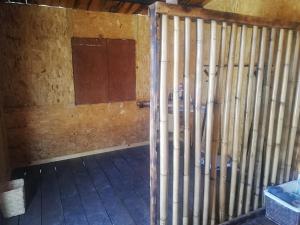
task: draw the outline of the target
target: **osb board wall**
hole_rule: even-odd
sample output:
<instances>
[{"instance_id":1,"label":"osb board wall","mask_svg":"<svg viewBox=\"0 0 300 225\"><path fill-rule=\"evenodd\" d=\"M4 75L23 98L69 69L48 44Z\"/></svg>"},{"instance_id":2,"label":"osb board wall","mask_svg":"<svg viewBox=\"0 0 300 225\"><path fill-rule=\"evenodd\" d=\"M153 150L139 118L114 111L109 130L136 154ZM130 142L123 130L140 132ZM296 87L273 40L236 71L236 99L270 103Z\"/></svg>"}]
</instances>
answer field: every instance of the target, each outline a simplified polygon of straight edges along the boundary
<instances>
[{"instance_id":1,"label":"osb board wall","mask_svg":"<svg viewBox=\"0 0 300 225\"><path fill-rule=\"evenodd\" d=\"M33 161L108 147L147 141L148 137L148 109L138 109L135 101L105 104L74 106L74 90L71 51L71 37L100 37L118 39L136 39L136 93L137 99L149 99L149 43L148 18L144 16L89 12L84 11L49 7L1 4L0 9L0 20L7 23L1 23L0 34L1 51L0 56L1 90L3 88L5 120L7 131L8 148L14 165L26 164Z\"/></svg>"},{"instance_id":2,"label":"osb board wall","mask_svg":"<svg viewBox=\"0 0 300 225\"><path fill-rule=\"evenodd\" d=\"M300 17L300 4L299 0L241 0L211 0L205 7L205 8L217 10L243 14L248 15L265 17L272 18L279 18L284 21L299 21Z\"/></svg>"}]
</instances>

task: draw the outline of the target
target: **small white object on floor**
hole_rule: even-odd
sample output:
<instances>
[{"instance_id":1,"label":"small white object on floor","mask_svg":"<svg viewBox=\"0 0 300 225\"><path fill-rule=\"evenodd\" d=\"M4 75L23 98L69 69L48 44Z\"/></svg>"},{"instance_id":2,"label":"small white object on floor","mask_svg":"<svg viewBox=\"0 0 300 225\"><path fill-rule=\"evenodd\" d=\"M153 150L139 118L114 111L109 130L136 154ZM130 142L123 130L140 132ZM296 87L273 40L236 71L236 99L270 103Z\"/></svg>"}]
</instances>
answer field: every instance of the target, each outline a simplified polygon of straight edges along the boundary
<instances>
[{"instance_id":1,"label":"small white object on floor","mask_svg":"<svg viewBox=\"0 0 300 225\"><path fill-rule=\"evenodd\" d=\"M18 179L3 183L0 184L0 208L2 212L4 218L9 218L15 216L21 215L25 213L25 197L24 184L24 180L22 179Z\"/></svg>"}]
</instances>

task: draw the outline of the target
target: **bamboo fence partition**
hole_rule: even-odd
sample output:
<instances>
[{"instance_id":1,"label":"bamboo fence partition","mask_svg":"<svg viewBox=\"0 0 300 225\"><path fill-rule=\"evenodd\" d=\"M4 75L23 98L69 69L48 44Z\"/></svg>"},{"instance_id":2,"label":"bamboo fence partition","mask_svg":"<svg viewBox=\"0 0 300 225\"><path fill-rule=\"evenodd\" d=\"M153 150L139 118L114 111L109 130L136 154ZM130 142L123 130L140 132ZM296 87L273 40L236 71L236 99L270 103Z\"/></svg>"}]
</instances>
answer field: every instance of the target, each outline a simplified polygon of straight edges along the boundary
<instances>
[{"instance_id":1,"label":"bamboo fence partition","mask_svg":"<svg viewBox=\"0 0 300 225\"><path fill-rule=\"evenodd\" d=\"M300 112L300 75L299 64L300 34L298 30L300 23L276 21L261 18L214 11L195 7L189 8L158 2L150 6L151 42L150 146L150 225L180 224L207 225L217 224L257 209L263 205L262 191L268 186L290 180L291 168L296 162L294 158ZM173 132L167 129L172 122Z\"/></svg>"}]
</instances>

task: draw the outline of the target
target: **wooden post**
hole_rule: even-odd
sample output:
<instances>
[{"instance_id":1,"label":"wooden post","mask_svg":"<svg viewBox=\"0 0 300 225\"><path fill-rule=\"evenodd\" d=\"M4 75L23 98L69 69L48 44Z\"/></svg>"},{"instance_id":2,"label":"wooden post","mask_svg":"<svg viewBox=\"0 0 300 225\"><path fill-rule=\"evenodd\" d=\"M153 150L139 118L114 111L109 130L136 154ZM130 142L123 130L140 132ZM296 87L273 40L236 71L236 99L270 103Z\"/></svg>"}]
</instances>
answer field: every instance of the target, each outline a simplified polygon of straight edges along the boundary
<instances>
[{"instance_id":1,"label":"wooden post","mask_svg":"<svg viewBox=\"0 0 300 225\"><path fill-rule=\"evenodd\" d=\"M273 90L271 102L271 105L269 119L270 117L269 124L266 154L265 164L264 173L263 185L264 189L266 189L269 183L269 175L271 159L272 148L273 136L274 123L276 110L276 105L278 90L279 82L280 70L282 54L283 43L284 35L285 32L284 29L280 29L280 33L278 46L277 53L276 63L274 75Z\"/></svg>"},{"instance_id":2,"label":"wooden post","mask_svg":"<svg viewBox=\"0 0 300 225\"><path fill-rule=\"evenodd\" d=\"M235 105L235 121L234 125L233 146L232 168L231 177L230 193L229 212L229 218L232 219L234 215L235 200L236 194L236 185L237 175L238 157L239 145L240 125L240 121L241 111L240 113L241 105L241 99L242 85L243 77L242 79L244 68L244 55L245 45L246 29L247 29L246 25L243 25L242 28L241 38L240 49L239 62L237 90L235 100L236 104Z\"/></svg>"},{"instance_id":3,"label":"wooden post","mask_svg":"<svg viewBox=\"0 0 300 225\"><path fill-rule=\"evenodd\" d=\"M251 52L250 57L250 61L249 74L247 92L246 107L244 135L243 143L242 148L242 158L241 163L240 182L239 192L238 207L238 216L242 215L242 211L244 204L243 197L244 199L244 192L246 171L248 143L249 136L251 124L251 117L252 101L254 94L252 93L253 91L254 69L255 64L256 42L258 29L257 25L253 27L252 35Z\"/></svg>"},{"instance_id":4,"label":"wooden post","mask_svg":"<svg viewBox=\"0 0 300 225\"><path fill-rule=\"evenodd\" d=\"M183 225L188 225L189 197L189 187L190 153L190 127L189 129L190 123L190 89L189 85L190 81L190 67L189 69L190 61L190 30L191 20L188 16L185 19L185 42L184 65L184 175L183 198Z\"/></svg>"},{"instance_id":5,"label":"wooden post","mask_svg":"<svg viewBox=\"0 0 300 225\"><path fill-rule=\"evenodd\" d=\"M295 90L296 79L298 64L299 53L300 41L300 31L297 31L294 50L291 72L289 81L287 93L287 110L284 123L284 131L281 148L282 146L282 154L280 166L280 170L279 183L283 183L284 179L284 175L286 168L286 156L287 152L288 140L291 128L292 112L293 102Z\"/></svg>"},{"instance_id":6,"label":"wooden post","mask_svg":"<svg viewBox=\"0 0 300 225\"><path fill-rule=\"evenodd\" d=\"M259 61L257 79L256 93L255 104L254 117L252 133L252 137L250 151L249 168L248 172L247 189L246 197L245 212L246 214L249 213L252 193L253 177L255 161L256 157L257 145L258 130L259 126L260 114L261 110L262 94L263 79L264 73L264 62L265 58L266 42L266 38L267 30L264 26L262 29L261 40L260 48Z\"/></svg>"},{"instance_id":7,"label":"wooden post","mask_svg":"<svg viewBox=\"0 0 300 225\"><path fill-rule=\"evenodd\" d=\"M213 119L214 97L214 85L216 70L216 21L212 20L211 23L211 31L210 52L209 75L208 91L207 114L207 120L206 139L206 143L205 166L205 171L204 194L204 205L203 210L204 208L203 215L203 225L207 225L208 223L209 202L210 196L210 171L211 151L212 137Z\"/></svg>"},{"instance_id":8,"label":"wooden post","mask_svg":"<svg viewBox=\"0 0 300 225\"><path fill-rule=\"evenodd\" d=\"M263 85L263 98L262 107L263 105L262 114L262 124L261 129L259 133L258 148L258 156L256 164L255 183L254 208L254 210L258 209L258 206L261 188L260 187L261 182L262 166L263 151L266 133L267 124L267 120L269 117L268 113L269 97L270 90L271 76L273 61L274 50L275 44L276 29L272 28L270 36L270 42L268 56L268 61L267 68L266 77L265 81Z\"/></svg>"},{"instance_id":9,"label":"wooden post","mask_svg":"<svg viewBox=\"0 0 300 225\"><path fill-rule=\"evenodd\" d=\"M271 184L274 185L276 182L278 166L279 156L281 146L281 142L283 123L284 119L285 105L287 90L288 79L289 73L290 64L291 46L292 42L293 32L292 30L289 30L288 35L286 51L284 66L283 77L281 94L280 99L280 103L278 119L276 135L275 146L275 150L273 159L273 163L271 180Z\"/></svg>"},{"instance_id":10,"label":"wooden post","mask_svg":"<svg viewBox=\"0 0 300 225\"><path fill-rule=\"evenodd\" d=\"M178 215L179 213L179 180L180 158L180 132L179 97L179 42L179 17L174 15L174 50L173 79L173 114L174 122L173 120L174 125L173 138L173 204L172 225L178 225L179 221Z\"/></svg>"},{"instance_id":11,"label":"wooden post","mask_svg":"<svg viewBox=\"0 0 300 225\"><path fill-rule=\"evenodd\" d=\"M231 31L230 46L228 58L227 76L226 83L225 103L224 106L224 124L223 129L224 129L222 137L221 150L221 158L220 181L220 222L224 222L225 221L225 217L226 195L226 190L227 168L227 163L228 141L229 130L230 108L230 104L232 84L233 69L234 63L235 48L236 40L236 32L237 26L234 22L232 25Z\"/></svg>"},{"instance_id":12,"label":"wooden post","mask_svg":"<svg viewBox=\"0 0 300 225\"><path fill-rule=\"evenodd\" d=\"M158 67L159 69L158 56L158 52L157 29L157 19L156 14L155 7L151 6L150 9L150 22L151 44L151 65L150 70L151 74L150 87L150 225L157 225L157 191L158 187L157 170L157 131L158 125L157 127L158 115L158 102L159 84Z\"/></svg>"},{"instance_id":13,"label":"wooden post","mask_svg":"<svg viewBox=\"0 0 300 225\"><path fill-rule=\"evenodd\" d=\"M196 68L196 74L195 97L195 172L194 195L194 200L193 221L193 225L200 225L200 198L201 192L200 194L201 186L201 129L202 125L201 118L201 107L202 91L203 93L202 86L203 60L203 19L197 19L197 45Z\"/></svg>"},{"instance_id":14,"label":"wooden post","mask_svg":"<svg viewBox=\"0 0 300 225\"><path fill-rule=\"evenodd\" d=\"M162 15L161 36L161 52L160 75L160 133L160 225L164 225L167 224L168 204L168 172L169 174L168 167L168 155L169 151L168 146L168 126L167 122L168 114L168 105L167 82L167 55L168 51L167 49L168 35L167 37L168 31L168 15Z\"/></svg>"}]
</instances>

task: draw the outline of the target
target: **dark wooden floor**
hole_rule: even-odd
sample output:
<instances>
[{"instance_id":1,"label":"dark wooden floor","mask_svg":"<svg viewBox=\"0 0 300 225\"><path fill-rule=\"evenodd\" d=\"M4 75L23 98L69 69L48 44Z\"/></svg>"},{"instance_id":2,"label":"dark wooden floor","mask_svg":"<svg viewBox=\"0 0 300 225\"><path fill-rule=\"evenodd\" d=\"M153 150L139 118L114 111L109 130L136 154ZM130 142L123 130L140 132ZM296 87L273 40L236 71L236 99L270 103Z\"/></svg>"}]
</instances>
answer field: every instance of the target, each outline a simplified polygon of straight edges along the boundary
<instances>
[{"instance_id":1,"label":"dark wooden floor","mask_svg":"<svg viewBox=\"0 0 300 225\"><path fill-rule=\"evenodd\" d=\"M0 217L0 224L9 225L149 225L149 166L148 147L141 147L74 159L31 167L18 169L13 174L13 178L24 178L27 192L27 207L26 214L6 220ZM273 225L261 215L238 221L233 221L232 225L238 224L249 225Z\"/></svg>"}]
</instances>

